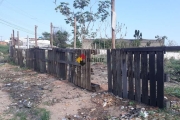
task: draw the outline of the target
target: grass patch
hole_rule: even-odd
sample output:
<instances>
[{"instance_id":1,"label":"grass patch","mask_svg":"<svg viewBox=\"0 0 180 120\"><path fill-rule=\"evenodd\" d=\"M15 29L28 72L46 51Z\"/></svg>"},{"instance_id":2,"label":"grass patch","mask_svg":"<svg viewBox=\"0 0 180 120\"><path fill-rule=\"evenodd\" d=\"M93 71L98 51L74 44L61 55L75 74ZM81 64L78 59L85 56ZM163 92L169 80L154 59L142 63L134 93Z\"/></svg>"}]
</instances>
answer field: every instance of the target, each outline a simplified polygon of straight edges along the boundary
<instances>
[{"instance_id":1,"label":"grass patch","mask_svg":"<svg viewBox=\"0 0 180 120\"><path fill-rule=\"evenodd\" d=\"M165 89L165 93L169 95L170 95L180 98L180 87L166 87Z\"/></svg>"},{"instance_id":2,"label":"grass patch","mask_svg":"<svg viewBox=\"0 0 180 120\"><path fill-rule=\"evenodd\" d=\"M41 108L35 108L37 109L32 109L28 112L24 113L26 112L20 112L16 113L14 117L11 119L9 120L28 120L34 118L32 119L41 120L50 120L50 112L45 109ZM31 118L27 117L30 116L31 116Z\"/></svg>"},{"instance_id":3,"label":"grass patch","mask_svg":"<svg viewBox=\"0 0 180 120\"><path fill-rule=\"evenodd\" d=\"M35 110L34 111L35 115L39 116L40 120L50 120L50 112L43 108L39 108Z\"/></svg>"},{"instance_id":4,"label":"grass patch","mask_svg":"<svg viewBox=\"0 0 180 120\"><path fill-rule=\"evenodd\" d=\"M8 54L9 52L9 46L5 45L0 45L0 52L2 52L4 54Z\"/></svg>"},{"instance_id":5,"label":"grass patch","mask_svg":"<svg viewBox=\"0 0 180 120\"><path fill-rule=\"evenodd\" d=\"M14 118L10 119L11 120L27 120L27 116L26 113L22 112L17 112L19 113L16 113Z\"/></svg>"}]
</instances>

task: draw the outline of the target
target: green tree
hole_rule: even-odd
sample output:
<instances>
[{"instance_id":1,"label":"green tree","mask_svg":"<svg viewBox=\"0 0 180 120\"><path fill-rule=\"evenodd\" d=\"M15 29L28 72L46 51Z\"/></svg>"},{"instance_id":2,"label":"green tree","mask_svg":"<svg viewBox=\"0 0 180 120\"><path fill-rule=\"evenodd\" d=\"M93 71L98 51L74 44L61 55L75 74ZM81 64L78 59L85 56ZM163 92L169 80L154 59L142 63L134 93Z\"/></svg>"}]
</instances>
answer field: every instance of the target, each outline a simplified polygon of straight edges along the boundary
<instances>
[{"instance_id":1,"label":"green tree","mask_svg":"<svg viewBox=\"0 0 180 120\"><path fill-rule=\"evenodd\" d=\"M54 45L61 48L66 48L68 46L67 42L69 39L68 40L69 36L69 33L66 31L60 30L56 30L58 31L54 31L53 40L53 45Z\"/></svg>"},{"instance_id":2,"label":"green tree","mask_svg":"<svg viewBox=\"0 0 180 120\"><path fill-rule=\"evenodd\" d=\"M140 42L142 39L142 32L141 34L139 30L135 30L135 32L134 36L136 40L131 41L130 46L133 47L139 47L140 46Z\"/></svg>"},{"instance_id":3,"label":"green tree","mask_svg":"<svg viewBox=\"0 0 180 120\"><path fill-rule=\"evenodd\" d=\"M156 35L155 37L162 47L164 44L165 40L168 40L168 37L166 36L162 36Z\"/></svg>"},{"instance_id":4,"label":"green tree","mask_svg":"<svg viewBox=\"0 0 180 120\"><path fill-rule=\"evenodd\" d=\"M81 48L82 46L82 42L78 39L76 39L76 46L77 48ZM75 46L74 45L74 42L71 42L71 47Z\"/></svg>"},{"instance_id":5,"label":"green tree","mask_svg":"<svg viewBox=\"0 0 180 120\"><path fill-rule=\"evenodd\" d=\"M74 10L71 10L69 6L69 3L64 2L60 2L60 5L59 5L54 9L59 12L67 18L65 20L67 24L70 24L70 26L74 27L74 19L76 16L76 25L77 31L76 29L77 36L80 40L84 40L82 39L89 37L87 38L92 38L96 37L96 32L93 32L93 28L94 22L99 21L97 20L104 21L109 15L108 9L110 8L111 3L109 0L97 1L100 2L96 5L98 5L97 11L93 11L92 12L92 8L95 10L93 7L95 4L91 6L90 5L90 0L74 0L73 5ZM74 33L74 30L72 30L72 33ZM90 26L91 25L93 26Z\"/></svg>"},{"instance_id":6,"label":"green tree","mask_svg":"<svg viewBox=\"0 0 180 120\"><path fill-rule=\"evenodd\" d=\"M48 40L50 40L50 33L46 32L44 32L42 33L43 39Z\"/></svg>"},{"instance_id":7,"label":"green tree","mask_svg":"<svg viewBox=\"0 0 180 120\"><path fill-rule=\"evenodd\" d=\"M103 49L103 48L107 49L111 48L111 40L105 39L100 38L102 39L95 39L93 42L94 47L96 43L96 48L99 49Z\"/></svg>"}]
</instances>

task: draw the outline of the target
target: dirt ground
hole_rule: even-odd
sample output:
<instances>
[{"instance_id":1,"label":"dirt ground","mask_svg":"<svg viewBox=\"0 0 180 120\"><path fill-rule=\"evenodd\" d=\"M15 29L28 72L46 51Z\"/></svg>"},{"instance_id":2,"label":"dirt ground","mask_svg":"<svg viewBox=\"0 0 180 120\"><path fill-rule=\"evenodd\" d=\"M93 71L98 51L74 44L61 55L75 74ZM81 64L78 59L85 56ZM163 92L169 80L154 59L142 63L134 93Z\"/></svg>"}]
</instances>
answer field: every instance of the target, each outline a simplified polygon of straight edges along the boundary
<instances>
[{"instance_id":1,"label":"dirt ground","mask_svg":"<svg viewBox=\"0 0 180 120\"><path fill-rule=\"evenodd\" d=\"M107 67L103 64L96 64L92 65L93 71L91 78L92 82L100 85L101 87L98 92L92 92L79 88L65 80L60 80L57 78L47 74L40 74L32 70L22 69L17 66L14 66L6 63L0 66L0 113L0 119L4 120L9 119L14 117L17 112L22 112L28 116L26 116L27 120L39 120L41 116L37 116L33 110L36 108L41 108L45 109L50 112L50 120L66 120L70 119L79 120L110 120L121 119L119 120L128 119L136 120L145 119L153 119L156 115L156 120L166 119L164 118L167 117L158 113L146 113L149 111L155 111L159 108L155 108L124 99L114 96L111 94L107 93ZM171 97L167 96L168 100ZM176 98L172 97L174 99Z\"/></svg>"}]
</instances>

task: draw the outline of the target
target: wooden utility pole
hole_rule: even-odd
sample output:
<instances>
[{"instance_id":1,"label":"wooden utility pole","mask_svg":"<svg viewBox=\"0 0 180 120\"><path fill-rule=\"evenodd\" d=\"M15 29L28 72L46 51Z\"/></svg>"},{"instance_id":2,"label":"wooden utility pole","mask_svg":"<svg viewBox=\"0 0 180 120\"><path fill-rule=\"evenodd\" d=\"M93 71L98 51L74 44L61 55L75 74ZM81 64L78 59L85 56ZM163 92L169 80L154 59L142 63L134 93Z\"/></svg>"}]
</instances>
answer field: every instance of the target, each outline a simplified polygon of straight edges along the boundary
<instances>
[{"instance_id":1,"label":"wooden utility pole","mask_svg":"<svg viewBox=\"0 0 180 120\"><path fill-rule=\"evenodd\" d=\"M18 46L18 50L19 48L19 43L20 45L19 40L19 31L17 31L17 36Z\"/></svg>"},{"instance_id":2,"label":"wooden utility pole","mask_svg":"<svg viewBox=\"0 0 180 120\"><path fill-rule=\"evenodd\" d=\"M52 48L53 46L53 26L51 21L50 28L50 42Z\"/></svg>"},{"instance_id":3,"label":"wooden utility pole","mask_svg":"<svg viewBox=\"0 0 180 120\"><path fill-rule=\"evenodd\" d=\"M39 27L35 25L35 47L37 47L37 27Z\"/></svg>"},{"instance_id":4,"label":"wooden utility pole","mask_svg":"<svg viewBox=\"0 0 180 120\"><path fill-rule=\"evenodd\" d=\"M11 41L10 46L13 46L13 41L12 43L13 35L12 33L11 35Z\"/></svg>"},{"instance_id":5,"label":"wooden utility pole","mask_svg":"<svg viewBox=\"0 0 180 120\"><path fill-rule=\"evenodd\" d=\"M27 34L27 49L29 49L29 36Z\"/></svg>"},{"instance_id":6,"label":"wooden utility pole","mask_svg":"<svg viewBox=\"0 0 180 120\"><path fill-rule=\"evenodd\" d=\"M12 41L12 45L15 46L14 35L14 29L13 31Z\"/></svg>"},{"instance_id":7,"label":"wooden utility pole","mask_svg":"<svg viewBox=\"0 0 180 120\"><path fill-rule=\"evenodd\" d=\"M114 26L112 25L116 23L114 23L115 21L113 18L115 14L114 15L115 11L115 0L111 0L111 19L112 33L112 49L115 49L115 28L112 28L116 26Z\"/></svg>"},{"instance_id":8,"label":"wooden utility pole","mask_svg":"<svg viewBox=\"0 0 180 120\"><path fill-rule=\"evenodd\" d=\"M74 19L74 49L76 49L76 16Z\"/></svg>"}]
</instances>

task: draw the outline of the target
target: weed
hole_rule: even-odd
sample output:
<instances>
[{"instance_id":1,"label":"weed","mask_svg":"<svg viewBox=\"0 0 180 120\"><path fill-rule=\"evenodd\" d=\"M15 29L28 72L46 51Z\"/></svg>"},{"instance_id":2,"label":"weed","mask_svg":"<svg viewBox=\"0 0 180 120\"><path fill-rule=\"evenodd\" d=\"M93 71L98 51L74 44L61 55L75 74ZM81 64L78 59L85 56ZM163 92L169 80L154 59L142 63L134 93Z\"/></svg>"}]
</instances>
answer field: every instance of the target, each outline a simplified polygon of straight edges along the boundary
<instances>
[{"instance_id":1,"label":"weed","mask_svg":"<svg viewBox=\"0 0 180 120\"><path fill-rule=\"evenodd\" d=\"M3 45L0 45L0 52L2 52L4 54L8 54L9 53L8 49L9 51L9 46L5 45L7 46Z\"/></svg>"},{"instance_id":2,"label":"weed","mask_svg":"<svg viewBox=\"0 0 180 120\"><path fill-rule=\"evenodd\" d=\"M9 120L27 120L27 115L23 112L19 112L14 116L15 117Z\"/></svg>"},{"instance_id":3,"label":"weed","mask_svg":"<svg viewBox=\"0 0 180 120\"><path fill-rule=\"evenodd\" d=\"M131 105L131 106L135 104L132 100L131 102L130 100L129 105Z\"/></svg>"},{"instance_id":4,"label":"weed","mask_svg":"<svg viewBox=\"0 0 180 120\"><path fill-rule=\"evenodd\" d=\"M165 72L170 74L171 75L171 79L173 80L180 81L180 61L175 59L176 58L171 57L173 58L168 59L170 60L166 59L164 60L165 66Z\"/></svg>"},{"instance_id":5,"label":"weed","mask_svg":"<svg viewBox=\"0 0 180 120\"><path fill-rule=\"evenodd\" d=\"M175 96L179 98L180 98L180 87L166 87L165 89L165 93L169 95Z\"/></svg>"},{"instance_id":6,"label":"weed","mask_svg":"<svg viewBox=\"0 0 180 120\"><path fill-rule=\"evenodd\" d=\"M50 112L43 108L39 108L33 111L36 113L34 114L40 117L40 120L49 120L50 118Z\"/></svg>"}]
</instances>

